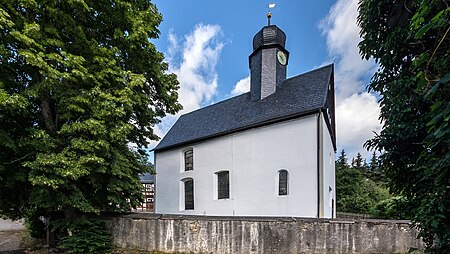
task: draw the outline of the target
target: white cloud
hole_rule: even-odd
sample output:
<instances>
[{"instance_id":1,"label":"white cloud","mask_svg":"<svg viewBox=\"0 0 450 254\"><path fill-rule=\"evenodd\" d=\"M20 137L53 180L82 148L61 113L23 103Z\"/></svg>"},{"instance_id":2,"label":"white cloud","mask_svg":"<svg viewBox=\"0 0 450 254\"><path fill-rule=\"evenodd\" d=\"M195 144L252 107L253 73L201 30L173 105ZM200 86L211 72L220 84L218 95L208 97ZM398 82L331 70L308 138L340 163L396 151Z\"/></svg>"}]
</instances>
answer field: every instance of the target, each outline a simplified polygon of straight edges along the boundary
<instances>
[{"instance_id":1,"label":"white cloud","mask_svg":"<svg viewBox=\"0 0 450 254\"><path fill-rule=\"evenodd\" d=\"M336 118L338 129L337 142L346 148L346 150L356 152L360 150L363 143L367 140L373 137L373 131L379 132L381 129L378 118L380 111L376 97L372 94L364 93L362 94L355 94L343 100L336 108Z\"/></svg>"},{"instance_id":2,"label":"white cloud","mask_svg":"<svg viewBox=\"0 0 450 254\"><path fill-rule=\"evenodd\" d=\"M173 62L169 62L171 67L169 71L177 74L180 83L179 98L180 103L183 105L183 109L180 113L186 113L199 108L200 106L208 103L212 98L216 91L217 87L218 76L215 68L224 44L218 40L221 33L221 28L217 25L208 25L198 24L191 33L185 36L183 44L179 45L176 36L170 33L169 38L170 45L167 58ZM179 62L174 62L173 60L178 58L173 54L179 54L181 51L181 58Z\"/></svg>"},{"instance_id":3,"label":"white cloud","mask_svg":"<svg viewBox=\"0 0 450 254\"><path fill-rule=\"evenodd\" d=\"M360 28L357 26L358 4L358 0L338 0L333 6L327 16L319 25L327 39L327 46L330 59L335 62L336 106L336 117L338 149L345 149L350 159L358 152L369 158L369 153L362 147L365 141L373 137L373 131L379 132L381 126L378 119L379 111L376 95L363 92L368 83L368 78L372 76L375 71L377 66L373 60L367 61L362 59L359 53L358 44L361 39L359 35Z\"/></svg>"},{"instance_id":4,"label":"white cloud","mask_svg":"<svg viewBox=\"0 0 450 254\"><path fill-rule=\"evenodd\" d=\"M235 96L250 91L250 76L248 76L238 81L231 92L232 95Z\"/></svg>"},{"instance_id":5,"label":"white cloud","mask_svg":"<svg viewBox=\"0 0 450 254\"><path fill-rule=\"evenodd\" d=\"M170 31L168 36L169 46L166 53L166 59L169 63L169 71L176 74L180 83L179 96L179 102L183 105L183 109L176 115L170 115L163 118L162 122L154 128L155 133L162 138L179 117L181 115L197 109L204 105L211 103L213 97L216 92L218 83L218 75L216 69L217 63L224 44L221 40L221 27L217 25L211 25L197 24L191 32L180 39L173 31ZM150 147L156 146L157 142L152 142Z\"/></svg>"}]
</instances>

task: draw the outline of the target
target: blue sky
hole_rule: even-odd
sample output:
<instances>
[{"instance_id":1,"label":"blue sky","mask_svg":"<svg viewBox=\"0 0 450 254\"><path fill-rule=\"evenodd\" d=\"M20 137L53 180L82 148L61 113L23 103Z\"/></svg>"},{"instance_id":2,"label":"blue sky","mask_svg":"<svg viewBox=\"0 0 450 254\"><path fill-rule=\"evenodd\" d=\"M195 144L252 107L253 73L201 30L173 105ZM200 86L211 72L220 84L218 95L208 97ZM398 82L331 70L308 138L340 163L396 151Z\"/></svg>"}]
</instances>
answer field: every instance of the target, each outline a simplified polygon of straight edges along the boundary
<instances>
[{"instance_id":1,"label":"blue sky","mask_svg":"<svg viewBox=\"0 0 450 254\"><path fill-rule=\"evenodd\" d=\"M248 90L249 78L248 56L252 53L252 38L263 26L267 25L267 6L269 2L252 0L202 1L198 0L182 1L153 0L163 17L163 21L160 26L160 38L152 41L163 54L170 66L170 71L176 73L180 82L180 101L185 108L178 115L166 117L155 129L160 138L168 131L179 115L225 99ZM351 158L358 151L369 157L368 152L361 147L364 141L373 136L373 132L381 130L378 118L379 111L376 96L365 92L365 88L377 67L373 61L366 61L361 59L358 52L359 32L356 22L358 0L286 0L272 2L277 5L271 11L273 15L271 22L283 30L287 34L286 48L290 53L288 69L288 77L295 76L334 61L335 67L337 137L339 151L343 147Z\"/></svg>"}]
</instances>

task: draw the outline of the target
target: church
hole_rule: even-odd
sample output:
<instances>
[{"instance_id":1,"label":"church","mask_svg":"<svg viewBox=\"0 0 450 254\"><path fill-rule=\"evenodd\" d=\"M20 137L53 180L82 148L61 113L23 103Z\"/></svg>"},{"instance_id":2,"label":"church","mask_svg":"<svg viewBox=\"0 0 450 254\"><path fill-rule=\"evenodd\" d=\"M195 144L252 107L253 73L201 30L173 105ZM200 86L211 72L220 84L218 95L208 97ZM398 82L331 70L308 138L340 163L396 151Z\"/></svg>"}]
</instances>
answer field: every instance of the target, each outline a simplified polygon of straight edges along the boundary
<instances>
[{"instance_id":1,"label":"church","mask_svg":"<svg viewBox=\"0 0 450 254\"><path fill-rule=\"evenodd\" d=\"M290 78L286 77L290 54L285 48L286 34L277 26L269 24L261 29L253 38L253 51L249 57L250 79L250 91L245 93L183 115L177 121L154 149L156 175L155 212L162 214L180 214L222 216L276 216L334 218L336 213L335 172L335 157L336 145L333 65L328 65Z\"/></svg>"}]
</instances>

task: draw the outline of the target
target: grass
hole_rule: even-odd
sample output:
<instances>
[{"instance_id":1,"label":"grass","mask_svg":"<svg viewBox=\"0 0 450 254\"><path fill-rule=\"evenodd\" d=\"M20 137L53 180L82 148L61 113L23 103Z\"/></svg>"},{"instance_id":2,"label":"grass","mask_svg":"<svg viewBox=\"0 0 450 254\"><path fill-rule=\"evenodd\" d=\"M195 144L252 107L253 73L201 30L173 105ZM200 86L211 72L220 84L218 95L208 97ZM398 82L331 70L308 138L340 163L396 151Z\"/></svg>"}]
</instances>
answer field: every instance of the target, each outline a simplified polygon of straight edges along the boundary
<instances>
[{"instance_id":1,"label":"grass","mask_svg":"<svg viewBox=\"0 0 450 254\"><path fill-rule=\"evenodd\" d=\"M63 254L66 253L59 249L53 248L49 248L45 246L45 241L42 239L37 239L30 236L28 232L25 229L22 233L20 247L21 249L26 250L26 254L38 254L59 253ZM150 251L140 250L128 248L114 248L109 254L168 254L168 252L156 251ZM191 254L194 252L169 252L172 254Z\"/></svg>"}]
</instances>

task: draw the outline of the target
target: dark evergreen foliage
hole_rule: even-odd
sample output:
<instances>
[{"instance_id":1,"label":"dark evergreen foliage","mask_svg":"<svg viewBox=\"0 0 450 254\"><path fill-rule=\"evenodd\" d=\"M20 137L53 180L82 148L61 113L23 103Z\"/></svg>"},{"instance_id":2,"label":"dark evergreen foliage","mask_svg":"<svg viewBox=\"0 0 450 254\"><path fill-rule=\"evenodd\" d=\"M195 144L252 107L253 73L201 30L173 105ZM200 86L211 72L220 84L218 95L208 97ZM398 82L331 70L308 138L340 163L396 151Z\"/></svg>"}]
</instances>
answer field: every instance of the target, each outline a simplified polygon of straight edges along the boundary
<instances>
[{"instance_id":1,"label":"dark evergreen foliage","mask_svg":"<svg viewBox=\"0 0 450 254\"><path fill-rule=\"evenodd\" d=\"M389 213L383 210L384 207L379 207L377 211L375 208L382 202L392 197L387 188L381 183L372 180L368 177L369 167L362 164L364 160L359 152L356 158L352 158L353 166L348 165L346 155L343 149L336 163L336 204L338 212L345 212L354 213L369 214L383 218L391 218Z\"/></svg>"},{"instance_id":2,"label":"dark evergreen foliage","mask_svg":"<svg viewBox=\"0 0 450 254\"><path fill-rule=\"evenodd\" d=\"M342 149L339 157L336 163L336 171L340 171L338 170L346 168L348 164L347 163L346 153L345 153L344 149Z\"/></svg>"}]
</instances>

